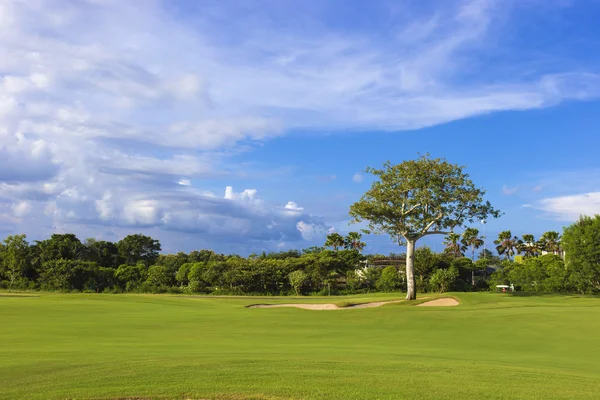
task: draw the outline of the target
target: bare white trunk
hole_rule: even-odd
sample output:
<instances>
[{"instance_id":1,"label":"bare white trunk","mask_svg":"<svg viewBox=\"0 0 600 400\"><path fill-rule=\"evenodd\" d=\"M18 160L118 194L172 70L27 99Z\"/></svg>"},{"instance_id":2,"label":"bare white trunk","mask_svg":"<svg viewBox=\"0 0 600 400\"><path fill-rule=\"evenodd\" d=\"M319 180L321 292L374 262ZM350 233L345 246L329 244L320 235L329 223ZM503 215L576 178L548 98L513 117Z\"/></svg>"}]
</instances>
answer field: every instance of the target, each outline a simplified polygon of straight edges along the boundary
<instances>
[{"instance_id":1,"label":"bare white trunk","mask_svg":"<svg viewBox=\"0 0 600 400\"><path fill-rule=\"evenodd\" d=\"M416 240L412 239L407 239L406 271L407 287L407 291L406 300L416 300L416 290L414 270L414 256L415 244Z\"/></svg>"}]
</instances>

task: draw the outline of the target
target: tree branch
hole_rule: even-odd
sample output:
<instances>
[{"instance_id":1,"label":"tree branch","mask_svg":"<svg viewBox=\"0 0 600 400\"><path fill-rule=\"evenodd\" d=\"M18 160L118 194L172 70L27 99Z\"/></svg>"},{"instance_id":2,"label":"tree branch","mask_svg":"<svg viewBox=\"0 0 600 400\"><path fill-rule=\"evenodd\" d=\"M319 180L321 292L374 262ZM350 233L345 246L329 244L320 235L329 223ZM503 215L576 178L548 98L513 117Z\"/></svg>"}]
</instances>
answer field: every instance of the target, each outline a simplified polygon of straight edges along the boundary
<instances>
[{"instance_id":1,"label":"tree branch","mask_svg":"<svg viewBox=\"0 0 600 400\"><path fill-rule=\"evenodd\" d=\"M429 232L426 232L421 235L424 236L436 234L442 234L447 235L453 232L439 231L433 231Z\"/></svg>"},{"instance_id":2,"label":"tree branch","mask_svg":"<svg viewBox=\"0 0 600 400\"><path fill-rule=\"evenodd\" d=\"M420 203L415 205L405 212L403 212L403 216L407 216L411 213L416 209L422 205ZM404 209L404 205L403 203L403 207Z\"/></svg>"},{"instance_id":3,"label":"tree branch","mask_svg":"<svg viewBox=\"0 0 600 400\"><path fill-rule=\"evenodd\" d=\"M428 224L421 232L422 235L426 234L429 229L438 222L439 222L440 219L443 218L443 214L441 212L437 217Z\"/></svg>"}]
</instances>

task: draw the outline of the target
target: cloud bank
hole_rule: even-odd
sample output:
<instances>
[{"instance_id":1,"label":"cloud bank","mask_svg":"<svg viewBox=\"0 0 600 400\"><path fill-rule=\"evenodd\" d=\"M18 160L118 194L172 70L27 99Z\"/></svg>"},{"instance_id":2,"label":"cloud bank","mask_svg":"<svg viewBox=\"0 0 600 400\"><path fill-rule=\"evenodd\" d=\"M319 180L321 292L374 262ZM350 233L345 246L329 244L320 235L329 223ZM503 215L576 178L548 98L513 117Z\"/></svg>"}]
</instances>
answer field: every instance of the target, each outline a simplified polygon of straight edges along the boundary
<instances>
[{"instance_id":1,"label":"cloud bank","mask_svg":"<svg viewBox=\"0 0 600 400\"><path fill-rule=\"evenodd\" d=\"M337 132L372 130L398 131L416 129L495 111L536 109L569 100L585 100L600 96L600 76L593 71L573 72L560 66L540 74L478 74L486 66L483 60L495 50L490 48L510 19L510 2L480 1L440 2L428 13L403 5L396 8L378 3L363 11L378 21L377 28L335 25L341 9L351 10L349 3L308 4L259 2L250 7L242 3L87 0L79 2L42 0L1 2L0 9L0 220L7 231L20 231L34 222L39 234L67 228L87 232L90 225L119 229L172 231L217 240L300 243L320 238L329 224L291 201L283 206L259 199L254 188L238 193L228 186L223 197L213 195L201 183L210 181L223 187L240 172L235 163L236 153L258 143L296 131ZM495 71L503 65L514 67L514 59L498 59ZM353 179L360 183L363 175L356 174Z\"/></svg>"}]
</instances>

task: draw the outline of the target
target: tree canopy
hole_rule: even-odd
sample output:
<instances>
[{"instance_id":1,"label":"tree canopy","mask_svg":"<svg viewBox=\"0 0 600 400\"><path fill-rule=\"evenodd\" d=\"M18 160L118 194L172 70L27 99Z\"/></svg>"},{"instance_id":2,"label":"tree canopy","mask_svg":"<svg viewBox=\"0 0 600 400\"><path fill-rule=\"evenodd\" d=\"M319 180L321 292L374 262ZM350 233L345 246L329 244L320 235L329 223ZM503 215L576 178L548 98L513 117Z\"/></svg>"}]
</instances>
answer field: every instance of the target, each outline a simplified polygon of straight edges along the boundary
<instances>
[{"instance_id":1,"label":"tree canopy","mask_svg":"<svg viewBox=\"0 0 600 400\"><path fill-rule=\"evenodd\" d=\"M432 158L427 153L414 160L405 161L395 165L388 161L381 169L367 168L367 172L373 174L376 178L371 187L349 210L354 222L366 221L370 230L376 233L389 234L394 240L405 239L407 247L406 273L408 285L407 292L407 299L416 299L413 265L415 242L424 236L435 234L447 234L458 228L474 222L500 216L500 212L492 207L489 201L484 201L485 191L475 186L462 166L450 163L442 158Z\"/></svg>"}]
</instances>

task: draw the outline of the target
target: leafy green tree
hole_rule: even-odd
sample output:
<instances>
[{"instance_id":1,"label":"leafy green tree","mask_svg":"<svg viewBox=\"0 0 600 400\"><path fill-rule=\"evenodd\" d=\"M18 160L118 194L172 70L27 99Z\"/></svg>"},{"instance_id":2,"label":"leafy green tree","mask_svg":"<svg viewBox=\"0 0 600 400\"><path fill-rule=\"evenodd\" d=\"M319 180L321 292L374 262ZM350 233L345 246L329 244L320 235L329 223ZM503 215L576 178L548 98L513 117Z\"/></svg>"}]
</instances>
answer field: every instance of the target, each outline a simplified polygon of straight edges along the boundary
<instances>
[{"instance_id":1,"label":"leafy green tree","mask_svg":"<svg viewBox=\"0 0 600 400\"><path fill-rule=\"evenodd\" d=\"M394 291L400 289L402 282L399 272L397 268L393 266L389 266L382 269L381 275L377 281L377 287L380 291L389 292Z\"/></svg>"},{"instance_id":2,"label":"leafy green tree","mask_svg":"<svg viewBox=\"0 0 600 400\"><path fill-rule=\"evenodd\" d=\"M159 241L151 238L151 237L140 234L133 234L127 236L117 243L119 254L126 264L130 265L134 265L139 262L143 262L147 266L153 265L158 259L161 246Z\"/></svg>"},{"instance_id":3,"label":"leafy green tree","mask_svg":"<svg viewBox=\"0 0 600 400\"><path fill-rule=\"evenodd\" d=\"M291 272L288 276L291 285L294 290L296 295L300 295L301 293L302 288L307 281L308 279L308 275L302 271L301 270L298 270Z\"/></svg>"},{"instance_id":4,"label":"leafy green tree","mask_svg":"<svg viewBox=\"0 0 600 400\"><path fill-rule=\"evenodd\" d=\"M569 281L570 275L570 271L566 267L565 262L562 257L552 254L547 254L539 257L540 260L545 270L546 278L543 283L544 289L545 291L554 292L571 292L573 289Z\"/></svg>"},{"instance_id":5,"label":"leafy green tree","mask_svg":"<svg viewBox=\"0 0 600 400\"><path fill-rule=\"evenodd\" d=\"M513 257L517 253L519 241L515 235L513 238L511 231L504 231L499 233L498 239L494 241L498 254L503 255L505 259L509 259Z\"/></svg>"},{"instance_id":6,"label":"leafy green tree","mask_svg":"<svg viewBox=\"0 0 600 400\"><path fill-rule=\"evenodd\" d=\"M541 237L538 245L540 249L549 253L558 255L562 252L561 241L561 237L559 233L554 231L550 231L544 233Z\"/></svg>"},{"instance_id":7,"label":"leafy green tree","mask_svg":"<svg viewBox=\"0 0 600 400\"><path fill-rule=\"evenodd\" d=\"M207 265L204 263L192 263L190 266L188 276L188 287L191 292L202 292L206 290L208 283L205 279L204 275L207 270Z\"/></svg>"},{"instance_id":8,"label":"leafy green tree","mask_svg":"<svg viewBox=\"0 0 600 400\"><path fill-rule=\"evenodd\" d=\"M148 270L146 281L147 283L157 287L168 287L173 285L173 281L174 277L172 272L164 265L152 265Z\"/></svg>"},{"instance_id":9,"label":"leafy green tree","mask_svg":"<svg viewBox=\"0 0 600 400\"><path fill-rule=\"evenodd\" d=\"M336 251L340 248L344 248L345 241L343 237L340 234L336 233L332 233L328 235L327 236L325 244L325 247L331 247Z\"/></svg>"},{"instance_id":10,"label":"leafy green tree","mask_svg":"<svg viewBox=\"0 0 600 400\"><path fill-rule=\"evenodd\" d=\"M466 246L463 245L460 240L460 235L452 232L447 235L445 240L443 243L445 246L445 253L455 258L459 258L464 256L464 251L466 250Z\"/></svg>"},{"instance_id":11,"label":"leafy green tree","mask_svg":"<svg viewBox=\"0 0 600 400\"><path fill-rule=\"evenodd\" d=\"M440 255L435 253L426 245L415 250L414 265L415 270L417 287L419 290L424 292L428 290L429 284L429 278L434 271L442 266L442 259Z\"/></svg>"},{"instance_id":12,"label":"leafy green tree","mask_svg":"<svg viewBox=\"0 0 600 400\"><path fill-rule=\"evenodd\" d=\"M101 266L107 268L112 268L116 269L120 264L121 262L118 249L115 243L108 241L99 241L93 238L87 238L84 244L85 248L85 258L86 260L95 262Z\"/></svg>"},{"instance_id":13,"label":"leafy green tree","mask_svg":"<svg viewBox=\"0 0 600 400\"><path fill-rule=\"evenodd\" d=\"M361 277L366 285L369 291L376 287L378 281L382 273L382 268L370 267L362 271Z\"/></svg>"},{"instance_id":14,"label":"leafy green tree","mask_svg":"<svg viewBox=\"0 0 600 400\"><path fill-rule=\"evenodd\" d=\"M16 235L8 236L0 247L0 273L7 277L9 282L9 289L11 289L15 282L23 276L29 264L29 245L26 239L26 235L22 234L20 235Z\"/></svg>"},{"instance_id":15,"label":"leafy green tree","mask_svg":"<svg viewBox=\"0 0 600 400\"><path fill-rule=\"evenodd\" d=\"M312 246L308 248L302 250L303 254L308 254L319 253L326 249L325 248L325 247L316 246Z\"/></svg>"},{"instance_id":16,"label":"leafy green tree","mask_svg":"<svg viewBox=\"0 0 600 400\"><path fill-rule=\"evenodd\" d=\"M167 255L160 254L156 262L157 265L162 265L166 267L173 275L177 272L181 266L189 261L189 258L187 254L182 252L175 254L165 254Z\"/></svg>"},{"instance_id":17,"label":"leafy green tree","mask_svg":"<svg viewBox=\"0 0 600 400\"><path fill-rule=\"evenodd\" d=\"M359 251L359 252L362 251L366 244L365 243L361 241L363 235L358 232L349 232L347 236L345 237L344 242L344 247L347 249L351 249Z\"/></svg>"},{"instance_id":18,"label":"leafy green tree","mask_svg":"<svg viewBox=\"0 0 600 400\"><path fill-rule=\"evenodd\" d=\"M189 281L189 280L188 276L191 268L194 264L195 263L186 263L182 265L181 265L178 270L175 277L176 280L180 286L184 286L188 285Z\"/></svg>"},{"instance_id":19,"label":"leafy green tree","mask_svg":"<svg viewBox=\"0 0 600 400\"><path fill-rule=\"evenodd\" d=\"M97 282L96 277L100 269L96 263L82 260L54 259L43 263L39 276L39 281L43 289L56 290L94 290L98 289L96 286Z\"/></svg>"},{"instance_id":20,"label":"leafy green tree","mask_svg":"<svg viewBox=\"0 0 600 400\"><path fill-rule=\"evenodd\" d=\"M343 259L340 255L342 254L349 253L358 254L358 252L349 250L337 251L326 250L318 253L307 254L303 259L304 263L304 271L308 276L313 290L324 290L326 286L331 285L331 276L334 274L342 275L346 272L344 268L345 267Z\"/></svg>"},{"instance_id":21,"label":"leafy green tree","mask_svg":"<svg viewBox=\"0 0 600 400\"><path fill-rule=\"evenodd\" d=\"M458 269L454 266L446 269L439 269L435 271L432 275L430 279L430 285L434 290L442 293L448 291L452 286L455 282L459 275Z\"/></svg>"},{"instance_id":22,"label":"leafy green tree","mask_svg":"<svg viewBox=\"0 0 600 400\"><path fill-rule=\"evenodd\" d=\"M193 263L202 262L207 262L211 260L213 260L213 262L216 255L213 250L205 250L205 249L198 251L196 250L189 253L188 257L188 261Z\"/></svg>"},{"instance_id":23,"label":"leafy green tree","mask_svg":"<svg viewBox=\"0 0 600 400\"><path fill-rule=\"evenodd\" d=\"M147 277L147 267L142 263L134 265L130 265L124 264L118 267L115 273L115 276L121 284L121 285L125 290L130 291L138 287L141 283L145 281Z\"/></svg>"},{"instance_id":24,"label":"leafy green tree","mask_svg":"<svg viewBox=\"0 0 600 400\"><path fill-rule=\"evenodd\" d=\"M600 292L600 214L593 217L583 216L575 223L564 229L562 240L562 246L564 250L566 266L570 273L569 281L579 293L596 293Z\"/></svg>"},{"instance_id":25,"label":"leafy green tree","mask_svg":"<svg viewBox=\"0 0 600 400\"><path fill-rule=\"evenodd\" d=\"M546 271L543 264L539 258L536 257L524 259L522 263L513 263L508 273L508 277L511 283L513 283L515 287L519 288L524 291L537 292L544 290L544 282L547 276Z\"/></svg>"},{"instance_id":26,"label":"leafy green tree","mask_svg":"<svg viewBox=\"0 0 600 400\"><path fill-rule=\"evenodd\" d=\"M350 213L354 222L368 221L370 230L376 233L387 233L396 241L402 238L406 243L407 249L406 266L407 288L407 300L416 300L416 292L414 270L414 255L416 242L425 235L440 234L447 235L451 231L468 223L486 219L490 216L497 217L501 214L488 202L484 202L483 197L485 193L482 189L476 187L461 166L448 163L445 159L434 159L425 154L416 160L406 161L395 166L388 162L380 169L368 168L367 171L378 178L360 200L351 206Z\"/></svg>"},{"instance_id":27,"label":"leafy green tree","mask_svg":"<svg viewBox=\"0 0 600 400\"><path fill-rule=\"evenodd\" d=\"M52 234L50 238L42 241L37 241L33 250L35 264L39 267L43 262L60 259L69 260L76 260L85 258L86 248L74 234Z\"/></svg>"}]
</instances>

